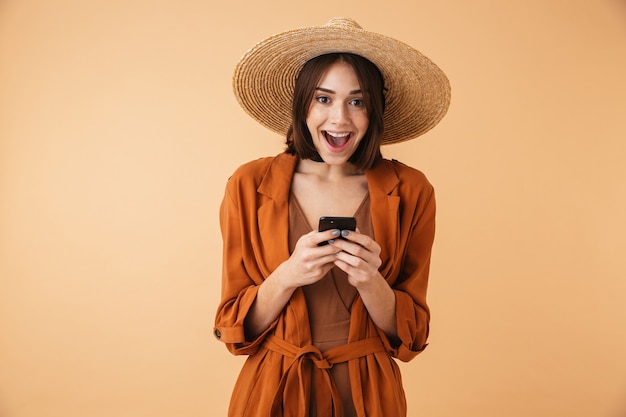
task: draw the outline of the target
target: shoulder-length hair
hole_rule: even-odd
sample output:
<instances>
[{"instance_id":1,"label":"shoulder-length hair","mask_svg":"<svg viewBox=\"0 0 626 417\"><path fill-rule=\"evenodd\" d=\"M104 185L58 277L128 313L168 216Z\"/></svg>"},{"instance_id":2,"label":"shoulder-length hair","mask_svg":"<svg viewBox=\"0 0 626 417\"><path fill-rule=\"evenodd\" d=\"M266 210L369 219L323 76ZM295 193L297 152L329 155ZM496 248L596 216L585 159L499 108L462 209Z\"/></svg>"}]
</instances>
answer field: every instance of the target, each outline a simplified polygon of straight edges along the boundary
<instances>
[{"instance_id":1,"label":"shoulder-length hair","mask_svg":"<svg viewBox=\"0 0 626 417\"><path fill-rule=\"evenodd\" d=\"M382 159L380 148L380 140L383 130L383 113L385 108L384 87L384 80L379 70L372 62L361 56L349 53L332 53L316 57L308 61L301 70L296 81L293 97L292 112L292 123L287 133L286 144L286 152L297 156L303 159L322 160L313 143L311 135L306 123L307 115L317 87L320 81L330 66L339 61L344 62L352 66L355 71L362 93L369 120L368 128L358 147L348 161L360 169L369 169Z\"/></svg>"}]
</instances>

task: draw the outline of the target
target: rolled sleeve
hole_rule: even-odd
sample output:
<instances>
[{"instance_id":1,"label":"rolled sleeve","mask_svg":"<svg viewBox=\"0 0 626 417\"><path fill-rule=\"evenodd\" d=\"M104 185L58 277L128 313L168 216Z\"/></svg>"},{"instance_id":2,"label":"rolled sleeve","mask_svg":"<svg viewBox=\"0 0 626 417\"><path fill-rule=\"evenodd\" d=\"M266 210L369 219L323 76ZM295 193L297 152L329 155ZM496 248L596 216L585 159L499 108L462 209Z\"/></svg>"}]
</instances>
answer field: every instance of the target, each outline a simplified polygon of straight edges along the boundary
<instances>
[{"instance_id":1,"label":"rolled sleeve","mask_svg":"<svg viewBox=\"0 0 626 417\"><path fill-rule=\"evenodd\" d=\"M407 362L413 359L427 347L427 340L429 332L429 315L428 311L417 305L409 295L400 291L396 291L396 311L398 336L401 342L399 346L394 349L393 355L402 361Z\"/></svg>"}]
</instances>

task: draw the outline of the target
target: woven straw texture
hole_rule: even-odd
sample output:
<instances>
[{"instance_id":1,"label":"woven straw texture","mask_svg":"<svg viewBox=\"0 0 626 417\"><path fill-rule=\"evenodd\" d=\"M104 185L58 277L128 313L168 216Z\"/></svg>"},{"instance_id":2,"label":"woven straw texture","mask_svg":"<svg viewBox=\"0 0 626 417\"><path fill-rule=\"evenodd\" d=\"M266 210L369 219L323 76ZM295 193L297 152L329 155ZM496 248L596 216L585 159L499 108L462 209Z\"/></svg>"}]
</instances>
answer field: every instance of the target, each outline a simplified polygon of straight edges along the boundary
<instances>
[{"instance_id":1,"label":"woven straw texture","mask_svg":"<svg viewBox=\"0 0 626 417\"><path fill-rule=\"evenodd\" d=\"M284 136L291 123L292 95L297 75L304 64L316 56L336 52L348 52L361 55L377 65L383 75L387 91L382 144L397 143L418 137L434 127L447 112L450 101L450 86L447 78L440 68L414 48L397 40L375 33L364 30L352 19L335 18L323 26L298 29L274 35L258 43L245 54L236 66L233 81L234 93L243 109L264 126Z\"/></svg>"}]
</instances>

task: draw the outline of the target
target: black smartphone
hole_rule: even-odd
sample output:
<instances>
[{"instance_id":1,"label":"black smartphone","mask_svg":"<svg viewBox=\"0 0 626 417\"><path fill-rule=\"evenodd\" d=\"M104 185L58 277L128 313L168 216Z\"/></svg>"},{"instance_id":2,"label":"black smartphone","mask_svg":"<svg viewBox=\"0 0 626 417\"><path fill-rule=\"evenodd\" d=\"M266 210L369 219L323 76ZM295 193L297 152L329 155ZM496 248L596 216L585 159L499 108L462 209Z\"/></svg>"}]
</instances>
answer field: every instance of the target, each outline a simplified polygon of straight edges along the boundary
<instances>
[{"instance_id":1,"label":"black smartphone","mask_svg":"<svg viewBox=\"0 0 626 417\"><path fill-rule=\"evenodd\" d=\"M356 231L356 217L342 217L328 216L324 216L319 219L319 226L318 230L320 232L332 229L347 230ZM326 240L318 245L323 245L327 244Z\"/></svg>"}]
</instances>

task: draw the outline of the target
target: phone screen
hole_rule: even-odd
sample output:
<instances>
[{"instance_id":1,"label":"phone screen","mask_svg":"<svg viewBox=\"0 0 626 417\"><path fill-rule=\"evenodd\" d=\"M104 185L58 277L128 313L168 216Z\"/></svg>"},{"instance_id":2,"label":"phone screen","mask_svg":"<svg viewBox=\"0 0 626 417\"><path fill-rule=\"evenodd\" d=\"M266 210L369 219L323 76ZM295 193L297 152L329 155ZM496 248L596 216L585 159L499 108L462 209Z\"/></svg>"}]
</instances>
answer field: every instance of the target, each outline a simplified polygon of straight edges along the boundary
<instances>
[{"instance_id":1,"label":"phone screen","mask_svg":"<svg viewBox=\"0 0 626 417\"><path fill-rule=\"evenodd\" d=\"M356 218L352 217L323 216L319 220L319 226L318 231L324 231L334 229L356 231ZM327 242L323 242L318 245L323 245L327 244Z\"/></svg>"}]
</instances>

